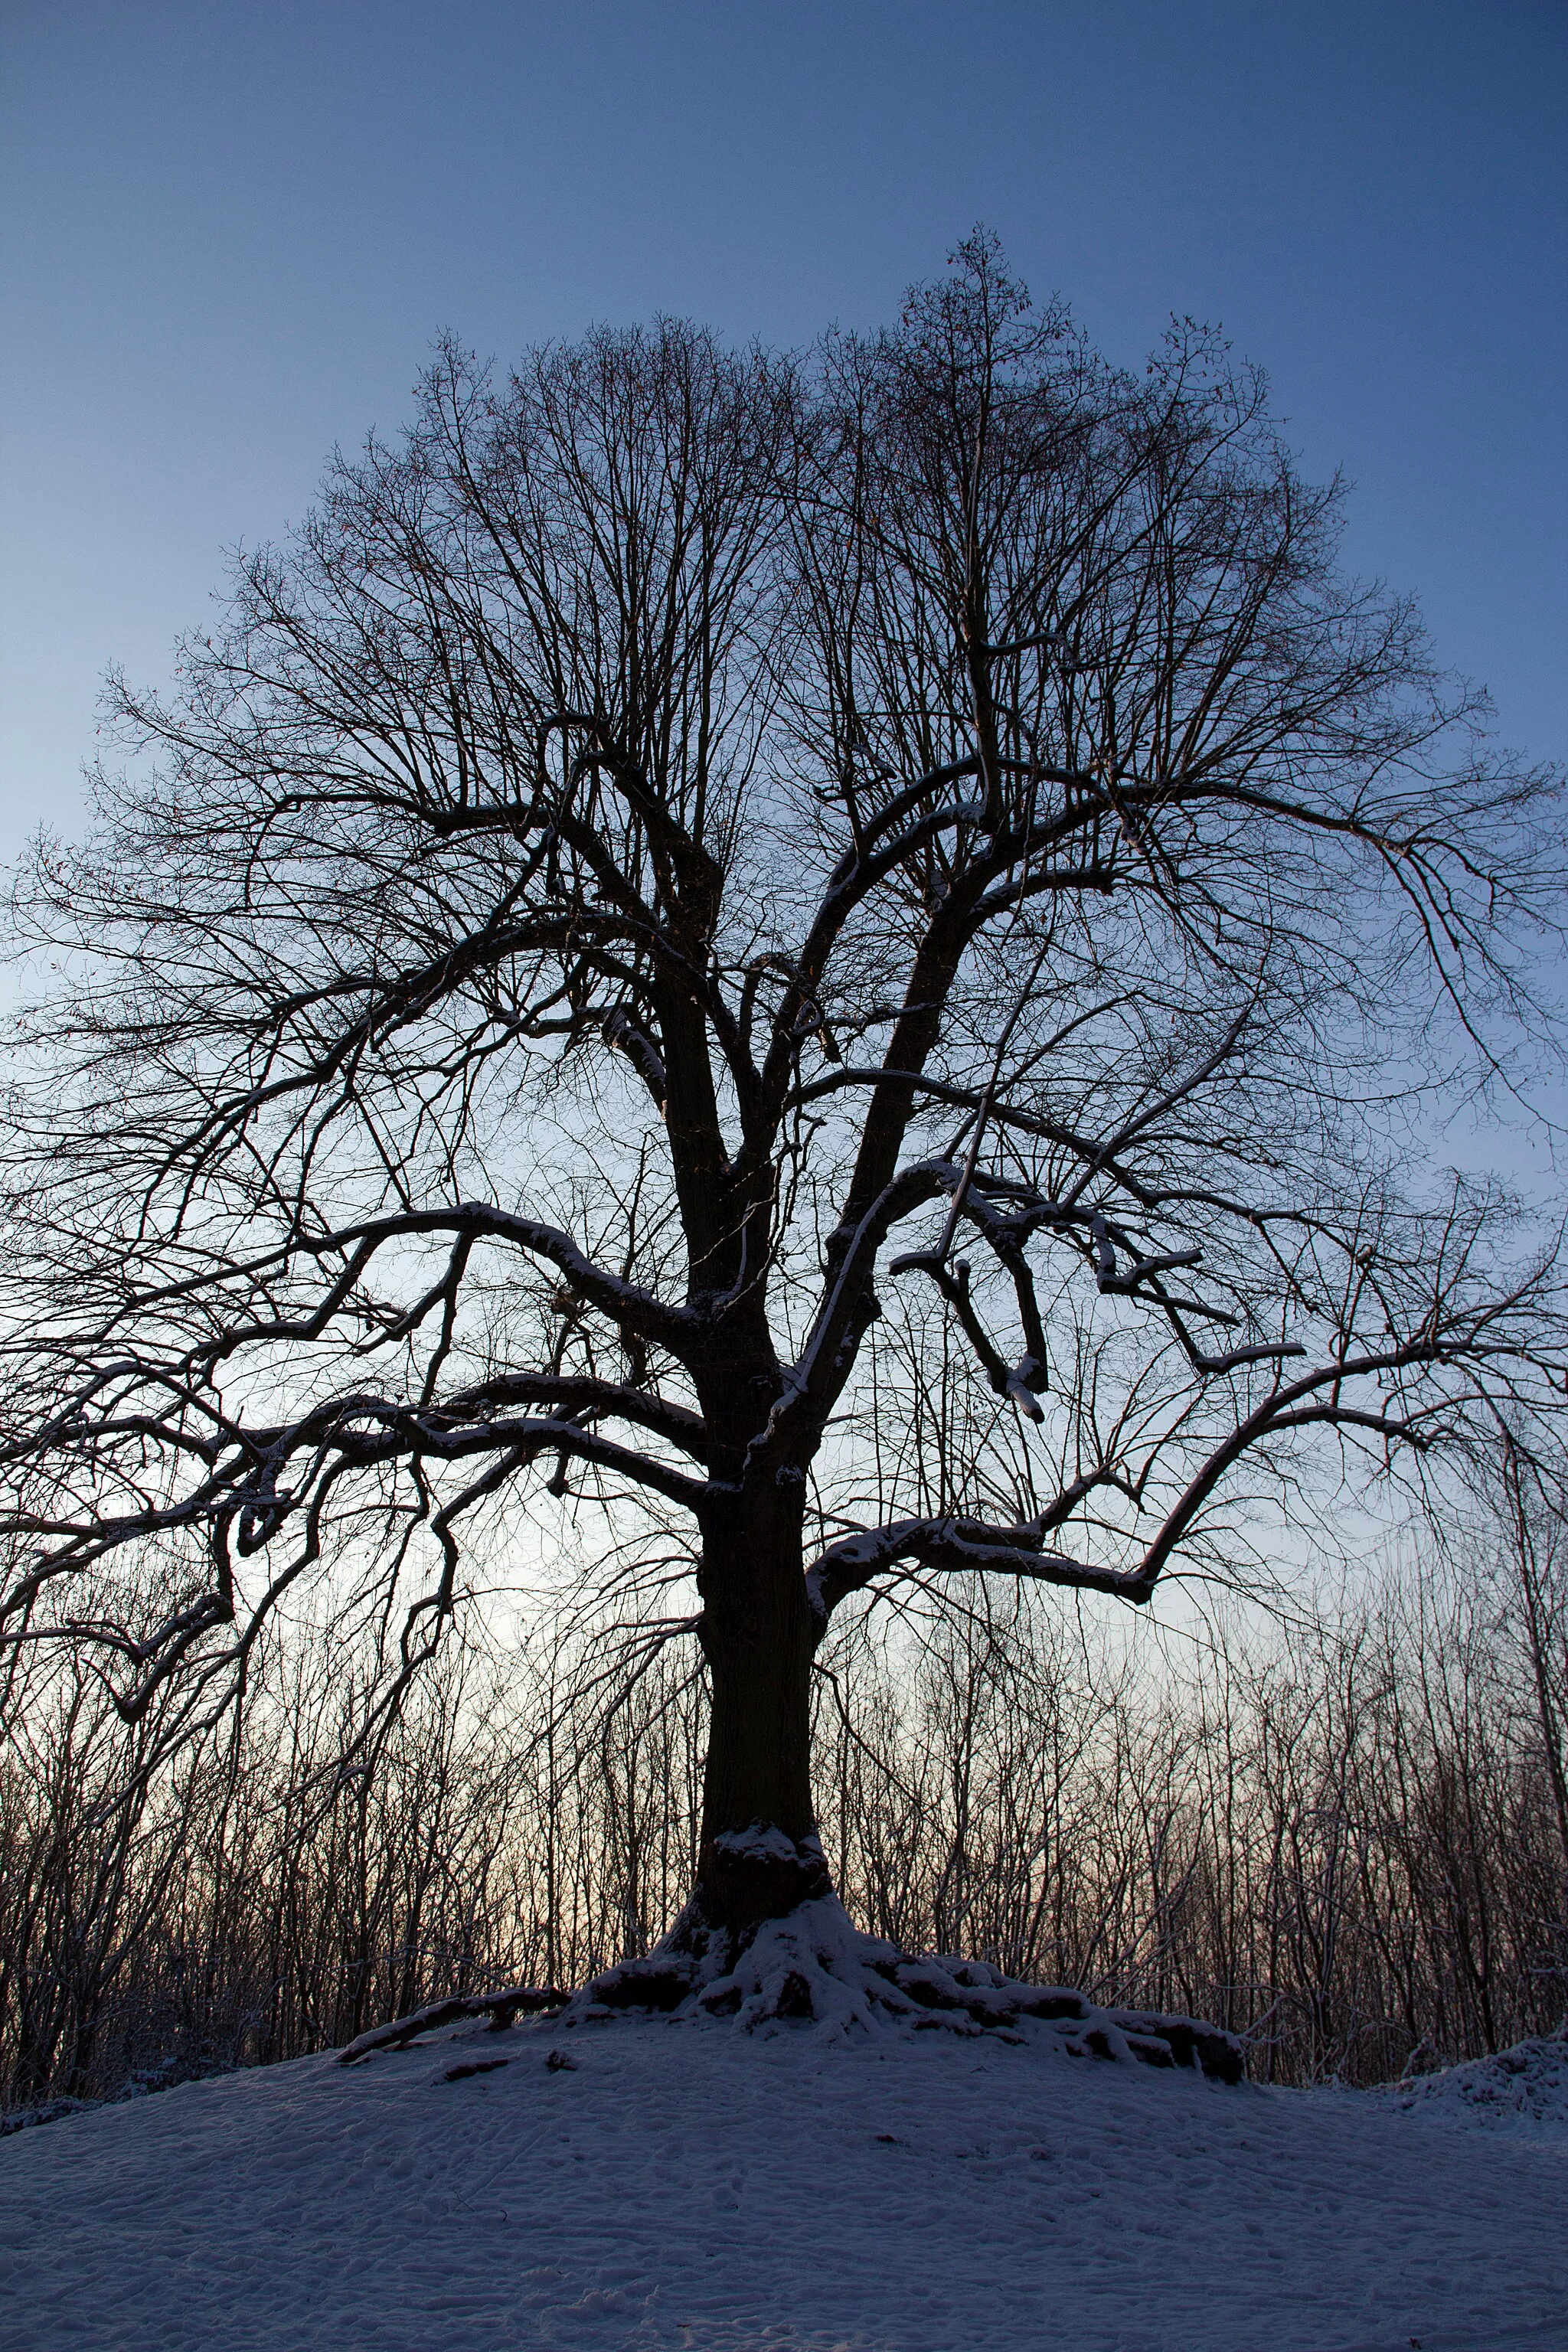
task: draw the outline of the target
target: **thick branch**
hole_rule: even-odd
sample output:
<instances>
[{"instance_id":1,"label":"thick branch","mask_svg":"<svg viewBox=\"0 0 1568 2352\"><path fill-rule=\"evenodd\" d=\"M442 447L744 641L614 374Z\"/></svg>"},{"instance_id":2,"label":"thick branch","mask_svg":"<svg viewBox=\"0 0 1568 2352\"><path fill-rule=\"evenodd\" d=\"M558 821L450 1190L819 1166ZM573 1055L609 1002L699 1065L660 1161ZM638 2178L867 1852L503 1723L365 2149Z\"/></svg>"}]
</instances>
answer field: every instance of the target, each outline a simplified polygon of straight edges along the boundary
<instances>
[{"instance_id":1,"label":"thick branch","mask_svg":"<svg viewBox=\"0 0 1568 2352\"><path fill-rule=\"evenodd\" d=\"M1069 1588L1096 1591L1141 1602L1147 1601L1154 1580L1143 1569L1129 1573L1085 1564L1045 1549L1040 1525L992 1526L964 1517L904 1519L839 1541L822 1553L806 1579L814 1607L826 1618L843 1598L907 1559L938 1572L997 1572Z\"/></svg>"}]
</instances>

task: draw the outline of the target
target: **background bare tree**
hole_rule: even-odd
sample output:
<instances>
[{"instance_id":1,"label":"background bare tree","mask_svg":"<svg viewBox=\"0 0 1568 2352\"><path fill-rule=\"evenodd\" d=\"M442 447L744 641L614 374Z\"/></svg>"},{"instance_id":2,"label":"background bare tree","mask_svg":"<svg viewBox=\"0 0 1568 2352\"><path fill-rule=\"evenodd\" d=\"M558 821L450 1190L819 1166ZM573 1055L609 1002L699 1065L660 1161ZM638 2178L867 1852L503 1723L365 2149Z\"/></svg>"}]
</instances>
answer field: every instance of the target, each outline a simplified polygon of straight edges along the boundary
<instances>
[{"instance_id":1,"label":"background bare tree","mask_svg":"<svg viewBox=\"0 0 1568 2352\"><path fill-rule=\"evenodd\" d=\"M1062 1615L1049 1594L979 1580L917 1641L884 1617L841 1619L825 1646L815 1726L823 1841L844 1898L868 1927L910 1950L965 1950L1015 1977L1066 1980L1110 2006L1198 2011L1245 2035L1254 2072L1281 2083L1372 2082L1478 2055L1561 2027L1568 2000L1564 1857L1537 1714L1533 1657L1506 1526L1478 1511L1447 1541L1385 1561L1319 1612L1278 1628L1251 1612L1171 1646ZM353 1658L312 1637L269 1643L243 1714L145 1775L146 1725L125 1725L68 1654L43 1662L0 1747L0 2105L25 2115L62 2098L132 2094L202 2072L318 2050L435 1999L524 1981L570 1983L647 1952L691 1882L700 1811L704 1696L673 1646L613 1706L590 1691L596 1647L552 1636L487 1663L467 1643L448 1643L356 1770L341 1770L369 1691ZM1557 1717L1568 1697L1568 1594L1560 1577L1540 1587Z\"/></svg>"},{"instance_id":2,"label":"background bare tree","mask_svg":"<svg viewBox=\"0 0 1568 2352\"><path fill-rule=\"evenodd\" d=\"M85 1655L155 1759L231 1709L276 1615L318 1587L367 1685L353 1738L365 1749L452 1619L597 1509L626 1633L605 1668L623 1680L695 1632L711 1708L693 1885L676 1942L721 1969L762 1920L827 1888L810 1776L812 1665L836 1612L885 1596L1039 1582L1146 1603L1172 1569L1273 1580L1322 1499L1542 1415L1563 1381L1556 1274L1494 1189L1408 1173L1424 1097L1498 1073L1502 1039L1528 1033L1519 961L1557 885L1540 846L1551 785L1483 754L1475 704L1432 672L1411 610L1335 570L1335 494L1301 484L1267 416L1262 382L1189 328L1131 378L1027 301L979 236L889 332L784 361L673 325L537 352L505 383L444 350L405 439L339 467L294 542L243 561L222 628L187 643L175 700L115 690L132 770L100 779L101 825L84 850L41 849L17 896L19 929L65 976L24 1027L10 1149L5 1525L17 1562L0 1614L12 1660L58 1641Z\"/></svg>"}]
</instances>

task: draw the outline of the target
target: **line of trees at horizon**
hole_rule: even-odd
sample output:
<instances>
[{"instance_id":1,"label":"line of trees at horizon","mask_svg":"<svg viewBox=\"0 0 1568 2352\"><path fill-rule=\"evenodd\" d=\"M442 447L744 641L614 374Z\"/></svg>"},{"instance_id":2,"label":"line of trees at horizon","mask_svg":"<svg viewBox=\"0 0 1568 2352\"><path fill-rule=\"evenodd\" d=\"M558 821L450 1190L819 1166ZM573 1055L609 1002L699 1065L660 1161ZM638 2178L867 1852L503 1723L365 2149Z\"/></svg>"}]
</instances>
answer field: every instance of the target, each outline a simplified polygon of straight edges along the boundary
<instances>
[{"instance_id":1,"label":"line of trees at horizon","mask_svg":"<svg viewBox=\"0 0 1568 2352\"><path fill-rule=\"evenodd\" d=\"M1562 2025L1568 2004L1568 1546L1520 1521L1510 1541L1473 1529L1444 1557L1435 1544L1315 1617L1272 1627L1237 1615L1159 1649L1124 1642L1110 1621L1066 1620L1029 1598L1001 1612L978 1580L963 1608L888 1638L861 1617L821 1660L814 1728L829 1864L857 1923L910 1949L966 1950L1027 1979L1080 1985L1103 2000L1207 2015L1246 2035L1253 2075L1283 2084L1370 2083L1480 2054ZM700 1673L671 1648L631 1690L607 1701L594 1675L604 1643L565 1625L521 1654L453 1648L375 1747L344 1770L374 1676L300 1628L270 1656L248 1712L148 1776L157 1726L122 1724L83 1661L46 1669L11 1714L0 1769L0 2105L15 2113L331 2047L432 1997L526 1980L568 1984L650 1948L681 1901L699 1838L704 1706Z\"/></svg>"}]
</instances>

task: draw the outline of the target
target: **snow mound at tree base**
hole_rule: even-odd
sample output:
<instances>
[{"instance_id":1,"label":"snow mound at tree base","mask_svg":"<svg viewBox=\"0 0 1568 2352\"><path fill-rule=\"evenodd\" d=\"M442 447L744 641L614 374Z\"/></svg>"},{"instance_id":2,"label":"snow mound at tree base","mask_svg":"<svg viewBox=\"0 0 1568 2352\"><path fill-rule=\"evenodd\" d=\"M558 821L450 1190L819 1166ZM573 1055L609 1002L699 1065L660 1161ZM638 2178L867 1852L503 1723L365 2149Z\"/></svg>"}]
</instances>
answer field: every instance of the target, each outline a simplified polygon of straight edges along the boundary
<instances>
[{"instance_id":1,"label":"snow mound at tree base","mask_svg":"<svg viewBox=\"0 0 1568 2352\"><path fill-rule=\"evenodd\" d=\"M1530 2138L1545 2138L1568 2142L1568 2032L1526 2041L1507 2050L1426 2075L1383 2086L1364 2095L1428 2120Z\"/></svg>"},{"instance_id":2,"label":"snow mound at tree base","mask_svg":"<svg viewBox=\"0 0 1568 2352\"><path fill-rule=\"evenodd\" d=\"M564 2032L554 2016L494 2034L473 2018L346 2069L331 2054L188 2085L0 2141L0 2352L1562 2352L1568 2300L1568 2149L1476 2131L1438 2130L1373 2098L1221 2085L1191 2070L1075 2062L1050 2030L1002 2047L994 2033L857 2032L836 2042L777 2021L748 2036L689 2015L626 2014Z\"/></svg>"},{"instance_id":3,"label":"snow mound at tree base","mask_svg":"<svg viewBox=\"0 0 1568 2352\"><path fill-rule=\"evenodd\" d=\"M802 1903L782 1917L764 1921L748 1935L696 1934L682 1922L647 1958L621 1965L594 1979L562 2014L563 2026L591 2021L619 2011L651 2010L685 2017L729 2018L747 2031L787 2021L808 2021L830 2042L863 2033L904 2035L931 2030L1021 2042L1031 2030L1048 2029L1071 2055L1193 2068L1235 2084L1244 2074L1242 2047L1235 2036L1194 2019L1100 2008L1070 1987L1030 1985L1010 1979L991 1964L953 1956L911 1957L891 1943L857 1931L835 1895Z\"/></svg>"}]
</instances>

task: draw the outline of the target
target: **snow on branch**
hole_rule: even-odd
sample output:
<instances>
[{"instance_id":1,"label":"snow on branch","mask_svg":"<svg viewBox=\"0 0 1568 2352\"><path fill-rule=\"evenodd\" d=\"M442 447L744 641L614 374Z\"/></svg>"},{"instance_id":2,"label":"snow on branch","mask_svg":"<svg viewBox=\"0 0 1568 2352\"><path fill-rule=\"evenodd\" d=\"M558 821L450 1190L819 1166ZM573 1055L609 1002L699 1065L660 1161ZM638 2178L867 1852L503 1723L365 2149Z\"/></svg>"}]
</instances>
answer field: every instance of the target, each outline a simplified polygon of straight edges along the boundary
<instances>
[{"instance_id":1,"label":"snow on branch","mask_svg":"<svg viewBox=\"0 0 1568 2352\"><path fill-rule=\"evenodd\" d=\"M494 1994L455 1997L428 2004L399 2019L360 2033L338 2053L338 2063L351 2066L379 2051L401 2050L418 2036L457 2021L488 2016L492 2032L509 2029L519 2015L535 2015L563 2009L572 1997L568 1992L547 1988L518 1987Z\"/></svg>"},{"instance_id":2,"label":"snow on branch","mask_svg":"<svg viewBox=\"0 0 1568 2352\"><path fill-rule=\"evenodd\" d=\"M328 1234L300 1238L266 1263L301 1255L321 1257L363 1242L381 1243L413 1234L445 1233L505 1241L553 1265L585 1302L599 1308L618 1325L680 1357L701 1328L701 1319L685 1308L668 1305L647 1291L594 1262L568 1235L547 1224L483 1203L460 1202L428 1210L403 1212L371 1219Z\"/></svg>"},{"instance_id":3,"label":"snow on branch","mask_svg":"<svg viewBox=\"0 0 1568 2352\"><path fill-rule=\"evenodd\" d=\"M602 1029L606 1041L622 1052L642 1076L662 1116L668 1097L668 1079L665 1065L653 1042L625 1008L616 1008L605 1017Z\"/></svg>"},{"instance_id":4,"label":"snow on branch","mask_svg":"<svg viewBox=\"0 0 1568 2352\"><path fill-rule=\"evenodd\" d=\"M908 1518L845 1538L825 1549L807 1575L807 1589L815 1609L826 1619L841 1599L908 1559L937 1572L999 1572L1067 1587L1101 1591L1139 1602L1147 1601L1155 1581L1146 1566L1131 1572L1099 1568L1044 1549L1045 1526L1038 1521L1008 1527L952 1516L935 1518Z\"/></svg>"},{"instance_id":5,"label":"snow on branch","mask_svg":"<svg viewBox=\"0 0 1568 2352\"><path fill-rule=\"evenodd\" d=\"M710 1447L707 1427L700 1414L651 1391L578 1374L519 1372L498 1375L448 1398L446 1409L454 1413L479 1412L505 1402L547 1405L576 1421L623 1420L661 1436L698 1462L706 1463Z\"/></svg>"},{"instance_id":6,"label":"snow on branch","mask_svg":"<svg viewBox=\"0 0 1568 2352\"><path fill-rule=\"evenodd\" d=\"M1031 1421L1040 1423L1044 1416L1037 1399L1047 1381L1046 1345L1031 1276L1020 1252L1012 1266L1028 1341L1022 1360L1014 1367L1002 1357L980 1321L971 1296L971 1268L968 1260L959 1259L950 1267L938 1251L910 1254L893 1260L889 1270L892 1276L917 1270L930 1276L953 1311L987 1378L994 1393L1013 1400Z\"/></svg>"},{"instance_id":7,"label":"snow on branch","mask_svg":"<svg viewBox=\"0 0 1568 2352\"><path fill-rule=\"evenodd\" d=\"M402 1462L458 1462L497 1454L520 1469L549 1452L581 1459L695 1512L703 1499L703 1485L654 1457L600 1436L570 1414L463 1418L439 1406L415 1406L364 1393L332 1400L280 1428L247 1431L210 1475L179 1501L37 1525L35 1533L54 1541L38 1555L33 1577L87 1565L132 1542L193 1527L235 1525L237 1549L247 1555L264 1548L286 1522L316 1510L324 1492L344 1474ZM296 1486L281 1484L289 1465L303 1456L303 1467ZM100 1454L106 1449L101 1429L89 1439Z\"/></svg>"}]
</instances>

